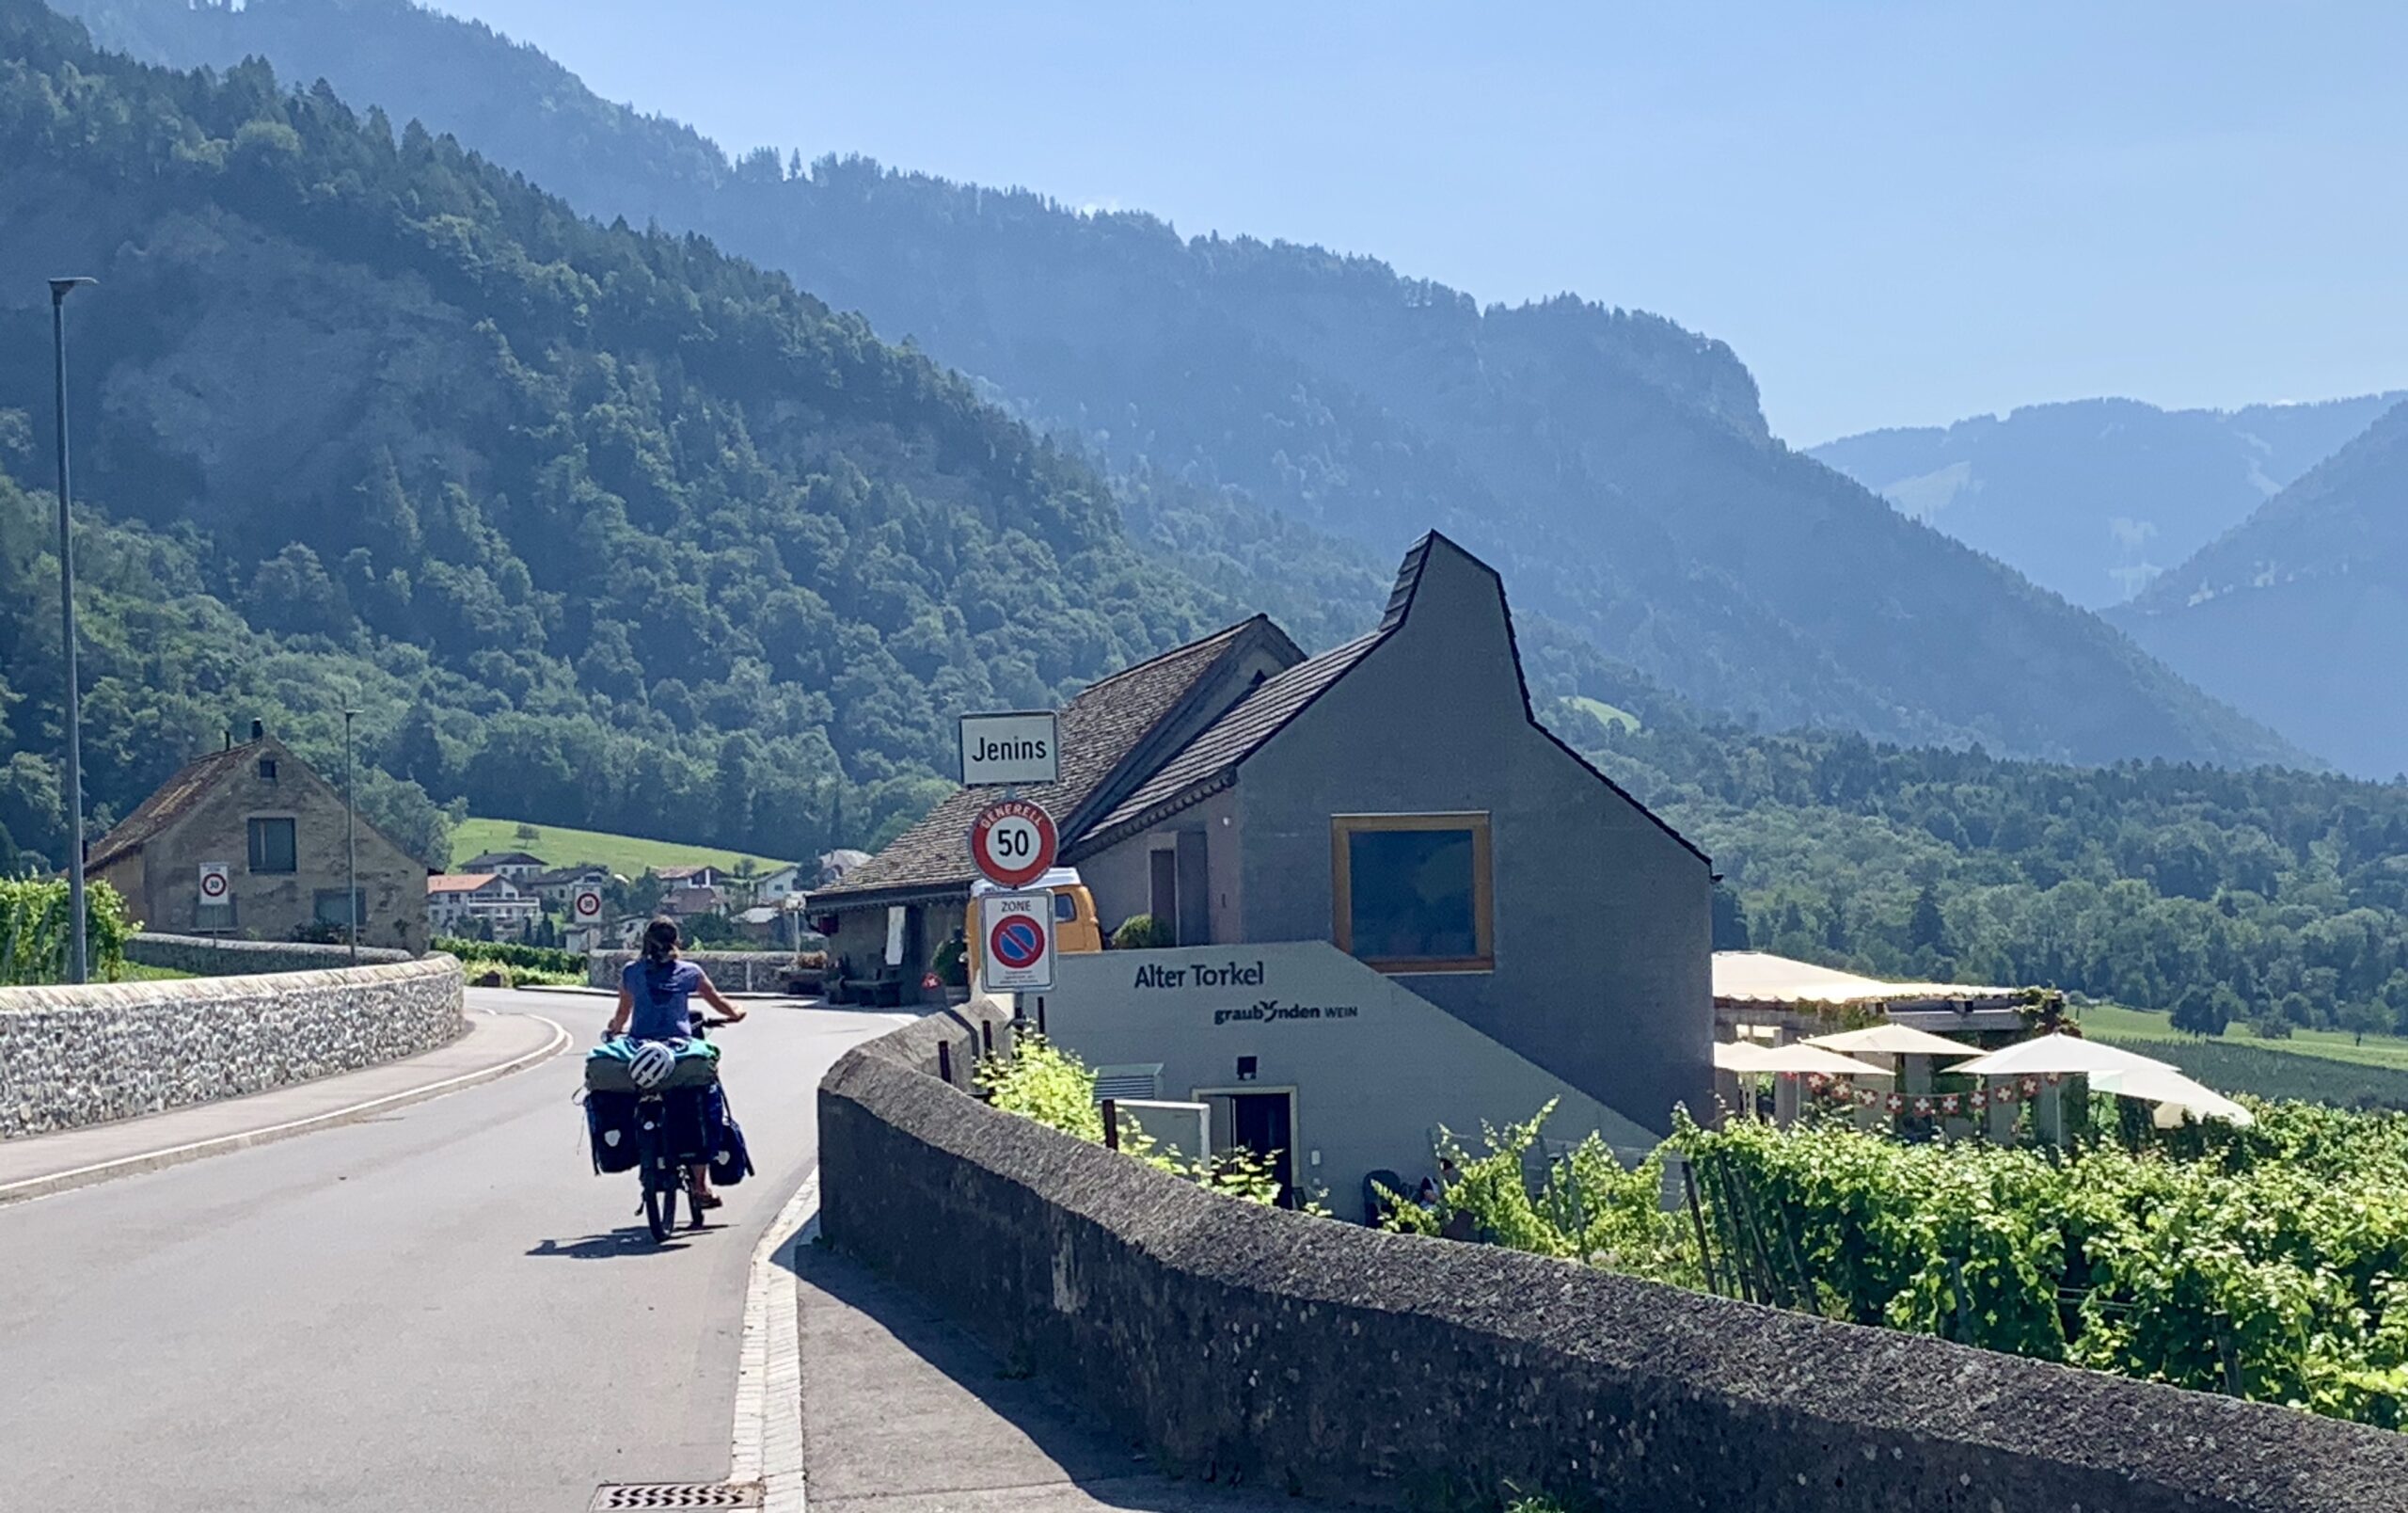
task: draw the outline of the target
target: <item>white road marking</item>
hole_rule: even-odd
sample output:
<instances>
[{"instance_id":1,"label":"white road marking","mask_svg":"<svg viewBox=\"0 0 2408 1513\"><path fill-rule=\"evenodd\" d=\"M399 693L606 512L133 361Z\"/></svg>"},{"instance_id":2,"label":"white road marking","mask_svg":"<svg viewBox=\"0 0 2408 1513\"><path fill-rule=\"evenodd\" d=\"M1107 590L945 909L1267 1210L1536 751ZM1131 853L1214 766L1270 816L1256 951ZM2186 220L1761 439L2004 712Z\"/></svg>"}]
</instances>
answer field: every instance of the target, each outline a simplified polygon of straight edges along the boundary
<instances>
[{"instance_id":1,"label":"white road marking","mask_svg":"<svg viewBox=\"0 0 2408 1513\"><path fill-rule=\"evenodd\" d=\"M762 1485L765 1513L804 1513L800 1390L800 1361L795 1269L798 1250L816 1232L820 1177L816 1168L765 1232L753 1253L749 1275L731 1446L730 1483Z\"/></svg>"}]
</instances>

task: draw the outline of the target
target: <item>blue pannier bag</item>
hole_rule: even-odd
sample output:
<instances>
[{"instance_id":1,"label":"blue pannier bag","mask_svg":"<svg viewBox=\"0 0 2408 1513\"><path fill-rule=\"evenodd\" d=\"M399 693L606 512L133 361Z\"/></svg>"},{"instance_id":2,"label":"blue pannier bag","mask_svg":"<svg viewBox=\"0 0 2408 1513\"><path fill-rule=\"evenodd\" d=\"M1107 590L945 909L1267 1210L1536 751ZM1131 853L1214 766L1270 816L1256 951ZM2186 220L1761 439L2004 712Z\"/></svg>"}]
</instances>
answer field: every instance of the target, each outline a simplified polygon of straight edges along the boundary
<instances>
[{"instance_id":1,"label":"blue pannier bag","mask_svg":"<svg viewBox=\"0 0 2408 1513\"><path fill-rule=\"evenodd\" d=\"M728 1110L722 1089L714 1088L714 1126L710 1173L712 1182L721 1187L738 1184L754 1171L740 1128Z\"/></svg>"},{"instance_id":2,"label":"blue pannier bag","mask_svg":"<svg viewBox=\"0 0 2408 1513\"><path fill-rule=\"evenodd\" d=\"M632 1170L639 1162L636 1119L638 1100L633 1092L589 1091L584 1102L594 1166L598 1173L615 1173Z\"/></svg>"}]
</instances>

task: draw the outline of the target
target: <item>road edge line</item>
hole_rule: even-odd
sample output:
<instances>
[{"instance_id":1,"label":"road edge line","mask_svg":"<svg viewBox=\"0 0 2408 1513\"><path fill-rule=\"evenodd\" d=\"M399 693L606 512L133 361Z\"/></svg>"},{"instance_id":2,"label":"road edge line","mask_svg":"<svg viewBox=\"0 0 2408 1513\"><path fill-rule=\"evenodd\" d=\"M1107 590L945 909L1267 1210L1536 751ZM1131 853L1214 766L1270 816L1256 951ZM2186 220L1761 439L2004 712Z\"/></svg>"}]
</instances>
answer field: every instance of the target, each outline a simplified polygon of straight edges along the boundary
<instances>
[{"instance_id":1,"label":"road edge line","mask_svg":"<svg viewBox=\"0 0 2408 1513\"><path fill-rule=\"evenodd\" d=\"M573 1038L568 1030L546 1015L523 1015L550 1027L554 1033L547 1044L504 1062L304 1118L114 1159L0 1186L0 1206L32 1200L120 1177L140 1174L356 1121L381 1110L420 1102L509 1075L546 1060L567 1047Z\"/></svg>"},{"instance_id":2,"label":"road edge line","mask_svg":"<svg viewBox=\"0 0 2408 1513\"><path fill-rule=\"evenodd\" d=\"M757 1242L749 1269L731 1443L729 1485L760 1485L764 1513L803 1513L806 1507L802 1458L797 1282L799 1249L812 1238L817 1227L820 1175L816 1166Z\"/></svg>"}]
</instances>

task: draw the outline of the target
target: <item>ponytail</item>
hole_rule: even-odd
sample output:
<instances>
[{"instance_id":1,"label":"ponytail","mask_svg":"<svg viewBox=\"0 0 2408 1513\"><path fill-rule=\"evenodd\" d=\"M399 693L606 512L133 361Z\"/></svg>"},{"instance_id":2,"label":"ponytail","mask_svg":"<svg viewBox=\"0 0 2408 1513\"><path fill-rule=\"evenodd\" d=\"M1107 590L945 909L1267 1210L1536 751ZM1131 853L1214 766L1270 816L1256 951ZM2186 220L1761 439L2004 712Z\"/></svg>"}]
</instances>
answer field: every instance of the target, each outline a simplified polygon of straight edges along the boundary
<instances>
[{"instance_id":1,"label":"ponytail","mask_svg":"<svg viewBox=\"0 0 2408 1513\"><path fill-rule=\"evenodd\" d=\"M659 964L673 962L677 955L679 932L675 921L666 918L656 918L646 927L642 943L642 956L646 963Z\"/></svg>"}]
</instances>

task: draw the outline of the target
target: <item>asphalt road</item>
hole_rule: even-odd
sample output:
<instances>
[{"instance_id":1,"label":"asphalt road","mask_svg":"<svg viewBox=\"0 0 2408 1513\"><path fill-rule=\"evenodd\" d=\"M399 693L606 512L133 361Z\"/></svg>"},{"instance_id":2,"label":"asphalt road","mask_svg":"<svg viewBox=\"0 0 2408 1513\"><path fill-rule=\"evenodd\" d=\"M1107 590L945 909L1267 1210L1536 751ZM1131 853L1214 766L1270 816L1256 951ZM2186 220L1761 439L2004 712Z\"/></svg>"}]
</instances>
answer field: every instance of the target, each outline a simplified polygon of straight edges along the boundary
<instances>
[{"instance_id":1,"label":"asphalt road","mask_svg":"<svg viewBox=\"0 0 2408 1513\"><path fill-rule=\"evenodd\" d=\"M550 1016L578 1037L572 1051L521 1073L354 1124L0 1208L0 1503L16 1509L578 1511L604 1481L715 1481L725 1476L745 1283L753 1244L816 1162L813 1101L818 1078L846 1049L900 1017L767 1001L720 1034L730 1102L747 1135L758 1174L728 1193L712 1227L656 1250L643 1232L633 1174L596 1177L583 1151L578 1061L609 1013L606 999L470 991L479 1007Z\"/></svg>"}]
</instances>

